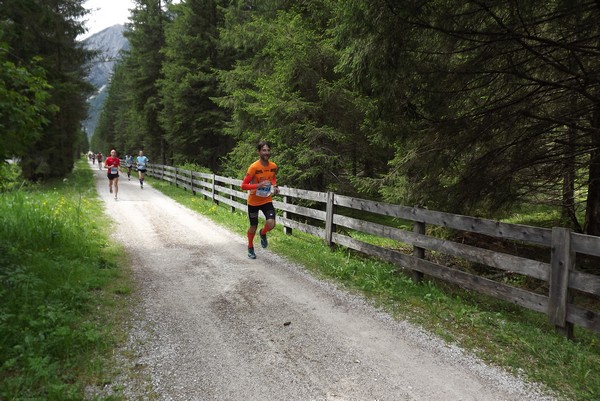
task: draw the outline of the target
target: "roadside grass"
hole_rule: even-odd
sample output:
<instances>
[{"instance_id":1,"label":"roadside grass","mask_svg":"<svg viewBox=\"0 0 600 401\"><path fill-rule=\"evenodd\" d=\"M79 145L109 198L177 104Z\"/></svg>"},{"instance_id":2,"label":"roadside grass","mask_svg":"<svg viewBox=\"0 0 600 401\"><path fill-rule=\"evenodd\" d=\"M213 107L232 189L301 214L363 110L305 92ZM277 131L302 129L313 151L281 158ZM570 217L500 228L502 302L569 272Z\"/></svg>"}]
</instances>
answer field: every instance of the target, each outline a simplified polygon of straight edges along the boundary
<instances>
[{"instance_id":1,"label":"roadside grass","mask_svg":"<svg viewBox=\"0 0 600 401\"><path fill-rule=\"evenodd\" d=\"M104 215L101 203L97 197L93 175L85 161L78 161L76 169L67 179L0 193L0 400L34 400L63 401L84 399L86 386L101 386L110 382L116 374L111 358L113 350L126 336L122 323L127 313L125 302L132 289L128 270L119 268L126 264L123 250L108 238L111 223ZM107 398L85 397L94 400L119 400L118 394Z\"/></svg>"},{"instance_id":2,"label":"roadside grass","mask_svg":"<svg viewBox=\"0 0 600 401\"><path fill-rule=\"evenodd\" d=\"M270 233L269 248L292 261L301 265L318 277L335 281L351 291L364 294L374 304L384 309L398 319L407 320L435 334L446 341L470 351L488 363L501 367L516 375L543 384L560 399L580 401L600 400L600 334L575 326L575 340L569 340L556 332L544 315L436 280L429 280L416 284L396 266L339 247L332 250L320 239L296 230L292 235L285 235L279 227ZM231 212L228 205L220 206L166 182L149 178L152 186L187 207L210 218L218 224L236 232L245 233L247 229L247 215L238 211Z\"/></svg>"}]
</instances>

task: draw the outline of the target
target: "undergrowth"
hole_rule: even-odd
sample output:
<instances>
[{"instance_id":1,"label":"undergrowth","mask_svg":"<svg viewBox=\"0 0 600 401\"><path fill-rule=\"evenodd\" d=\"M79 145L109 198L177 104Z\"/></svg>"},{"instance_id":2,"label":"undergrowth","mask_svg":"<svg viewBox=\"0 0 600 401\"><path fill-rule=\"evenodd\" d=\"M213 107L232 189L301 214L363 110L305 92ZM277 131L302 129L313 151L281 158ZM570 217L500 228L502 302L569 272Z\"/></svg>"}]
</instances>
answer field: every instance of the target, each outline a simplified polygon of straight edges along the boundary
<instances>
[{"instance_id":1,"label":"undergrowth","mask_svg":"<svg viewBox=\"0 0 600 401\"><path fill-rule=\"evenodd\" d=\"M108 241L107 230L109 226L97 197L93 177L89 168L81 165L67 179L5 192L0 195L0 334L0 400L82 400L87 385L104 382L112 373L106 359L118 340L118 318L121 314L123 297L131 292L128 279L119 267L123 251Z\"/></svg>"}]
</instances>

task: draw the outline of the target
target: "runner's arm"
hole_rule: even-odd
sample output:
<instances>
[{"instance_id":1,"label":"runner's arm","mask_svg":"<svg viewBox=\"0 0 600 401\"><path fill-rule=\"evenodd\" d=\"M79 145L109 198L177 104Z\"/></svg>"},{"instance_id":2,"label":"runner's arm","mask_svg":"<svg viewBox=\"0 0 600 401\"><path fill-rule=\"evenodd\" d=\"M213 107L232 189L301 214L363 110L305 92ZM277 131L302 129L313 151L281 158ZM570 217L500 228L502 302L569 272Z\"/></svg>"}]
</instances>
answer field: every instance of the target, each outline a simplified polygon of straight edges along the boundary
<instances>
[{"instance_id":1,"label":"runner's arm","mask_svg":"<svg viewBox=\"0 0 600 401\"><path fill-rule=\"evenodd\" d=\"M248 174L247 174L243 180L241 185L241 189L244 190L255 190L258 188L258 184L252 184L250 183L254 177Z\"/></svg>"}]
</instances>

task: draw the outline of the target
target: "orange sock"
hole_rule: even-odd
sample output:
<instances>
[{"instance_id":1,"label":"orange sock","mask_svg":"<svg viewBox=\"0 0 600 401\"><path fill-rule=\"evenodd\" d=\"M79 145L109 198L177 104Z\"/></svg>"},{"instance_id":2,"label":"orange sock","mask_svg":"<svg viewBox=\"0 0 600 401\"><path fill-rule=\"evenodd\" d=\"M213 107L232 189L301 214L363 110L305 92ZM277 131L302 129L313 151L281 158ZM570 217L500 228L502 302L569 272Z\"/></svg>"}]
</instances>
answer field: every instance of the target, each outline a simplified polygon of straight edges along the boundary
<instances>
[{"instance_id":1,"label":"orange sock","mask_svg":"<svg viewBox=\"0 0 600 401\"><path fill-rule=\"evenodd\" d=\"M255 235L255 233L251 233L250 231L247 232L248 242L248 247L251 248L253 247L253 242Z\"/></svg>"},{"instance_id":2,"label":"orange sock","mask_svg":"<svg viewBox=\"0 0 600 401\"><path fill-rule=\"evenodd\" d=\"M261 236L262 235L265 235L267 233L271 230L268 226L265 225L260 231Z\"/></svg>"}]
</instances>

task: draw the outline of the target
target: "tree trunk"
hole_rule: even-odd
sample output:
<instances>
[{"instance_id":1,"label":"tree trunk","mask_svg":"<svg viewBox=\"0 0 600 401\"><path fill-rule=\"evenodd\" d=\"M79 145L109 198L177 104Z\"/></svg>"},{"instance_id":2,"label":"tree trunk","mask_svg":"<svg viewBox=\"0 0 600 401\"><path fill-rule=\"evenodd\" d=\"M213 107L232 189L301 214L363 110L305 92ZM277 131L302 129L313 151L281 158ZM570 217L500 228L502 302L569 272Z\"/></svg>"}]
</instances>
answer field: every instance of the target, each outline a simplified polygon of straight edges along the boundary
<instances>
[{"instance_id":1,"label":"tree trunk","mask_svg":"<svg viewBox=\"0 0 600 401\"><path fill-rule=\"evenodd\" d=\"M575 154L576 148L574 128L569 128L567 134L567 139L568 143L565 147L565 152L563 178L562 202L561 213L562 220L566 222L570 222L576 231L581 232L582 230L576 215L575 204L575 185L576 165Z\"/></svg>"},{"instance_id":2,"label":"tree trunk","mask_svg":"<svg viewBox=\"0 0 600 401\"><path fill-rule=\"evenodd\" d=\"M588 192L586 206L586 212L585 233L589 235L600 236L600 104L597 103L592 122L592 126L595 130L591 139L593 145L593 149L590 155Z\"/></svg>"}]
</instances>

